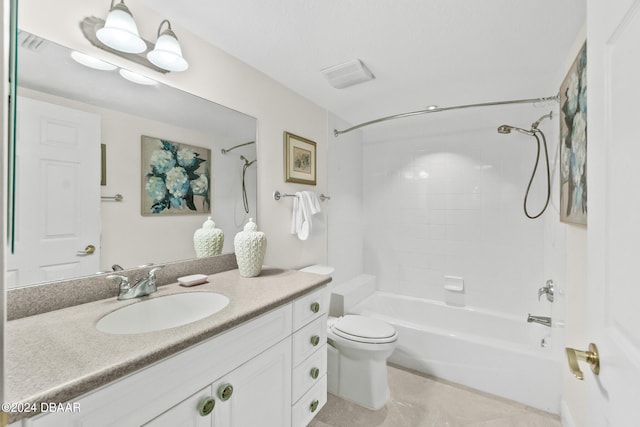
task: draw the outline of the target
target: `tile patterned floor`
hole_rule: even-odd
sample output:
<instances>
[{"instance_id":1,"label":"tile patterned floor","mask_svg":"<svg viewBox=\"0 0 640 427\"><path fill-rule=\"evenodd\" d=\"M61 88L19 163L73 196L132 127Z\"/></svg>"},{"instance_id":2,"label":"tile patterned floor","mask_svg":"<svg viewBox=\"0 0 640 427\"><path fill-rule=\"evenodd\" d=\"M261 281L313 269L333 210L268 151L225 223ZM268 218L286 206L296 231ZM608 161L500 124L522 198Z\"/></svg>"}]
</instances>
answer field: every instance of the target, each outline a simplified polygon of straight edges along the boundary
<instances>
[{"instance_id":1,"label":"tile patterned floor","mask_svg":"<svg viewBox=\"0 0 640 427\"><path fill-rule=\"evenodd\" d=\"M562 427L558 417L506 399L423 375L419 373L401 368L389 366L389 381L391 392L391 399L384 408L374 411L364 408L330 394L327 403L308 427L535 427Z\"/></svg>"}]
</instances>

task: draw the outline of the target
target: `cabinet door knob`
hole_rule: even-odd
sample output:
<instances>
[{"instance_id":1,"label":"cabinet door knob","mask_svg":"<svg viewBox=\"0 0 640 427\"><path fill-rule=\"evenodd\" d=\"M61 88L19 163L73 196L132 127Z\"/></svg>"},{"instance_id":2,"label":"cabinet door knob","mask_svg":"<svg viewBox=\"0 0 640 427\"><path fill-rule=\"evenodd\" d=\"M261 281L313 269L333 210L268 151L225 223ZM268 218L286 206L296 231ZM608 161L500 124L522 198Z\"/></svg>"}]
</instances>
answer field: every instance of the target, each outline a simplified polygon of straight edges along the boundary
<instances>
[{"instance_id":1,"label":"cabinet door knob","mask_svg":"<svg viewBox=\"0 0 640 427\"><path fill-rule=\"evenodd\" d=\"M204 417L204 416L208 416L213 410L215 406L215 400L213 397L209 396L204 398L199 401L197 408L200 415Z\"/></svg>"},{"instance_id":2,"label":"cabinet door knob","mask_svg":"<svg viewBox=\"0 0 640 427\"><path fill-rule=\"evenodd\" d=\"M219 398L223 401L226 401L230 399L233 393L233 386L230 384L222 384L218 389L217 394Z\"/></svg>"},{"instance_id":3,"label":"cabinet door knob","mask_svg":"<svg viewBox=\"0 0 640 427\"><path fill-rule=\"evenodd\" d=\"M317 367L313 367L310 371L310 375L312 379L317 379L319 375L320 371Z\"/></svg>"},{"instance_id":4,"label":"cabinet door knob","mask_svg":"<svg viewBox=\"0 0 640 427\"><path fill-rule=\"evenodd\" d=\"M318 400L314 400L310 405L310 410L311 412L315 412L317 410L319 403L319 401Z\"/></svg>"},{"instance_id":5,"label":"cabinet door knob","mask_svg":"<svg viewBox=\"0 0 640 427\"><path fill-rule=\"evenodd\" d=\"M313 302L310 306L310 310L314 313L318 313L320 309L320 304L317 302Z\"/></svg>"},{"instance_id":6,"label":"cabinet door knob","mask_svg":"<svg viewBox=\"0 0 640 427\"><path fill-rule=\"evenodd\" d=\"M318 345L320 341L320 337L317 335L313 335L310 340L312 346L316 346Z\"/></svg>"}]
</instances>

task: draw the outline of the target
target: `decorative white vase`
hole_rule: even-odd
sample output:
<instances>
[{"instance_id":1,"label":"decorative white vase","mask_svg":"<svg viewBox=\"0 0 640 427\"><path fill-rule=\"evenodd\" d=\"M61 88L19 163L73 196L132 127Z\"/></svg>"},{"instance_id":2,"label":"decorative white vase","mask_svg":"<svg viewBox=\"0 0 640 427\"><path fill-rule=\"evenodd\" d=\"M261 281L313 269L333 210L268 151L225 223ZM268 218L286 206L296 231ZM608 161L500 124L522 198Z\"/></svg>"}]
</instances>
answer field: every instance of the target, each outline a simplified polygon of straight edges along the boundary
<instances>
[{"instance_id":1,"label":"decorative white vase","mask_svg":"<svg viewBox=\"0 0 640 427\"><path fill-rule=\"evenodd\" d=\"M222 230L215 227L215 224L209 216L208 218L203 224L202 228L195 231L193 238L195 251L197 257L201 257L212 256L221 254L224 242L224 234Z\"/></svg>"},{"instance_id":2,"label":"decorative white vase","mask_svg":"<svg viewBox=\"0 0 640 427\"><path fill-rule=\"evenodd\" d=\"M240 276L245 277L254 277L260 274L265 253L267 241L264 233L257 230L257 226L253 221L253 219L249 219L249 222L244 226L244 230L237 233L234 239L234 245L237 262L239 270Z\"/></svg>"}]
</instances>

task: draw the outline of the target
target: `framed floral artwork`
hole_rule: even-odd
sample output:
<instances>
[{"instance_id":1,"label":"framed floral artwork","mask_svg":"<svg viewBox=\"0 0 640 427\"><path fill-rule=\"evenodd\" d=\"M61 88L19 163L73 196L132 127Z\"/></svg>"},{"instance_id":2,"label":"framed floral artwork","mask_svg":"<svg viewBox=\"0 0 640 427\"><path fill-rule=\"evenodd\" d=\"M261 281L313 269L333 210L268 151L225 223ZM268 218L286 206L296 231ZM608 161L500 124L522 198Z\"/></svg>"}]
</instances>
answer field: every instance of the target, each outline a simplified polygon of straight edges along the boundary
<instances>
[{"instance_id":1,"label":"framed floral artwork","mask_svg":"<svg viewBox=\"0 0 640 427\"><path fill-rule=\"evenodd\" d=\"M284 147L285 161L284 165L285 181L311 185L316 185L316 143L288 132L284 132Z\"/></svg>"},{"instance_id":2,"label":"framed floral artwork","mask_svg":"<svg viewBox=\"0 0 640 427\"><path fill-rule=\"evenodd\" d=\"M560 163L560 221L587 225L587 103L586 42L571 67L560 88Z\"/></svg>"},{"instance_id":3,"label":"framed floral artwork","mask_svg":"<svg viewBox=\"0 0 640 427\"><path fill-rule=\"evenodd\" d=\"M142 156L142 197L141 212L143 216L205 214L210 213L211 150L148 136L142 136L141 140Z\"/></svg>"}]
</instances>

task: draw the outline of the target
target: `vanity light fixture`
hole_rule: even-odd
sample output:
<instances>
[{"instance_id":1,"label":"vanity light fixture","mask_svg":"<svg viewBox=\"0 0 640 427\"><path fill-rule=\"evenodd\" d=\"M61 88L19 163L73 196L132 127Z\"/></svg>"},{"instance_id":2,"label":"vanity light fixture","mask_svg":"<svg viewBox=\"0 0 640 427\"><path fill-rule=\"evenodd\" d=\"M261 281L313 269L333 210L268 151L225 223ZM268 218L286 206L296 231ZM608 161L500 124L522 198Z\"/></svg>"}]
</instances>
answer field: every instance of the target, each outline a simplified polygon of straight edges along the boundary
<instances>
[{"instance_id":1,"label":"vanity light fixture","mask_svg":"<svg viewBox=\"0 0 640 427\"><path fill-rule=\"evenodd\" d=\"M143 39L140 38L137 26L130 11L124 3L124 0L120 0L120 3L114 5L115 0L111 0L111 7L103 28L97 30L96 35L99 40L107 46L118 51L129 53L140 53L145 51L147 46Z\"/></svg>"},{"instance_id":2,"label":"vanity light fixture","mask_svg":"<svg viewBox=\"0 0 640 427\"><path fill-rule=\"evenodd\" d=\"M112 71L118 68L116 66L107 62L86 54L74 50L71 54L72 59L73 59L80 64L87 67L99 70L108 71Z\"/></svg>"},{"instance_id":3,"label":"vanity light fixture","mask_svg":"<svg viewBox=\"0 0 640 427\"><path fill-rule=\"evenodd\" d=\"M181 47L175 34L172 30L169 20L165 19L159 25L157 33L157 40L154 49L147 54L147 59L156 66L169 71L184 71L188 68L188 64L182 55ZM162 32L162 27L166 22L167 28Z\"/></svg>"}]
</instances>

